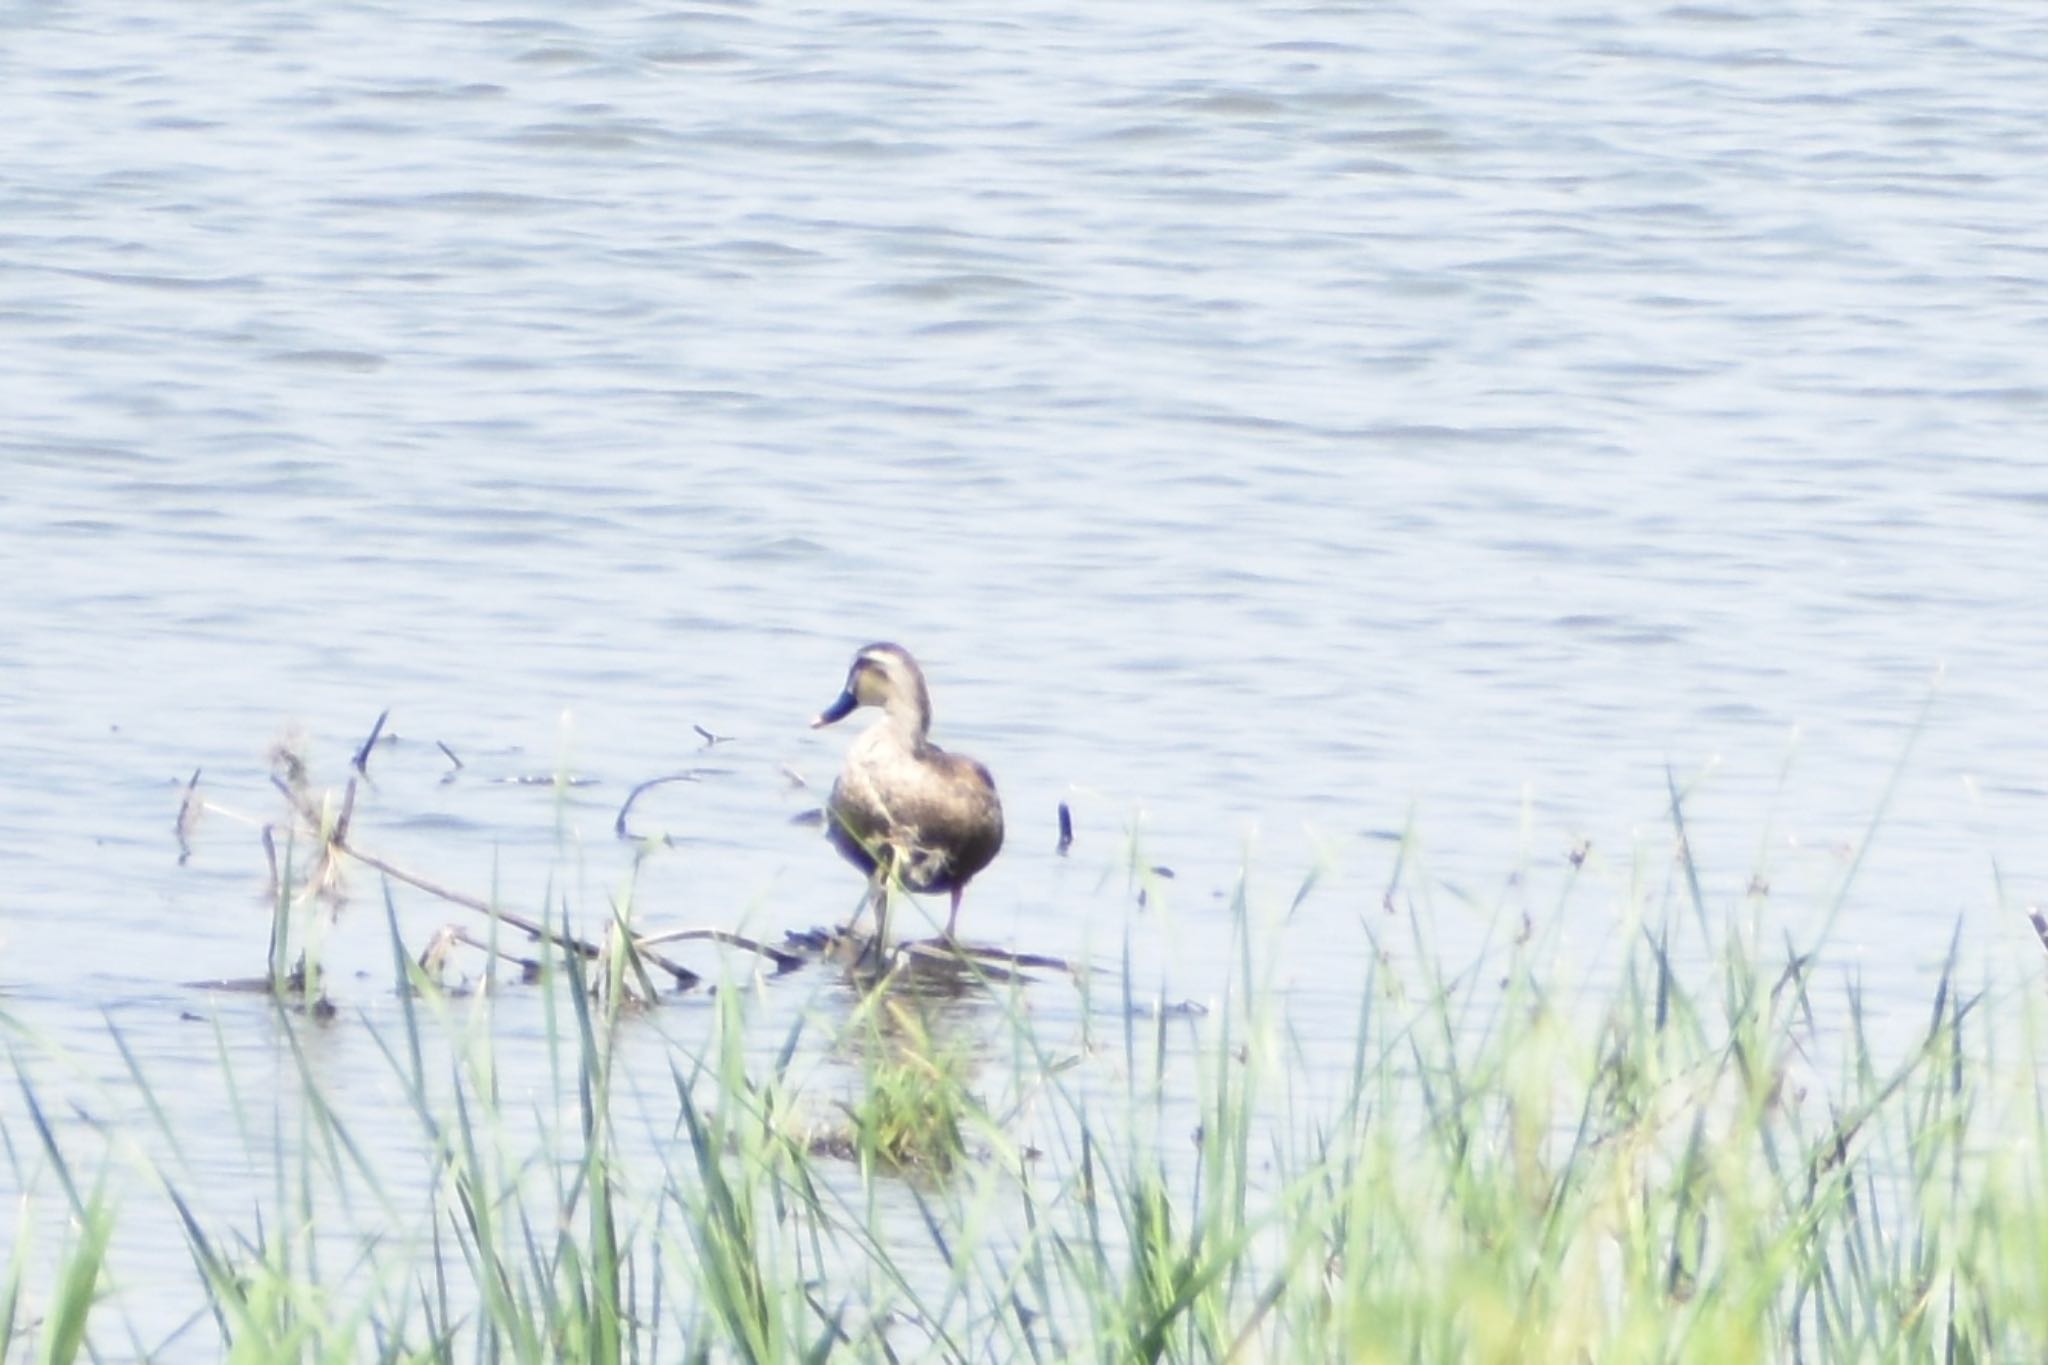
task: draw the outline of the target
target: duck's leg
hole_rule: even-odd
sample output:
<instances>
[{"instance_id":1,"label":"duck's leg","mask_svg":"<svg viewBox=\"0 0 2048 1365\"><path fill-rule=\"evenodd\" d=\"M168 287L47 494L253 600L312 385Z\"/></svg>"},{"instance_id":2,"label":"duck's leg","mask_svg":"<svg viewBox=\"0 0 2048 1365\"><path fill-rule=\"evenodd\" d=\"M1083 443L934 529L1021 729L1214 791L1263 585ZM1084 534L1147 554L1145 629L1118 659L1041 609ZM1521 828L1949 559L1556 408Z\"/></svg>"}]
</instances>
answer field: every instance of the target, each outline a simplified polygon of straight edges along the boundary
<instances>
[{"instance_id":1,"label":"duck's leg","mask_svg":"<svg viewBox=\"0 0 2048 1365\"><path fill-rule=\"evenodd\" d=\"M878 956L886 949L887 922L891 893L896 881L897 852L894 844L884 846L882 858L878 860L873 885L873 902L876 922L875 951Z\"/></svg>"},{"instance_id":2,"label":"duck's leg","mask_svg":"<svg viewBox=\"0 0 2048 1365\"><path fill-rule=\"evenodd\" d=\"M949 943L954 940L955 925L965 887L956 886L950 893L950 906L949 917L944 932L944 938Z\"/></svg>"},{"instance_id":3,"label":"duck's leg","mask_svg":"<svg viewBox=\"0 0 2048 1365\"><path fill-rule=\"evenodd\" d=\"M872 906L875 911L879 928L893 870L893 850L887 843L878 845L863 841L862 848L868 855L868 873L865 894L854 915L845 925L842 932L849 940L855 937L863 918Z\"/></svg>"},{"instance_id":4,"label":"duck's leg","mask_svg":"<svg viewBox=\"0 0 2048 1365\"><path fill-rule=\"evenodd\" d=\"M866 888L853 916L845 925L841 932L850 939L855 936L863 919L878 899L879 881L875 875L871 874Z\"/></svg>"}]
</instances>

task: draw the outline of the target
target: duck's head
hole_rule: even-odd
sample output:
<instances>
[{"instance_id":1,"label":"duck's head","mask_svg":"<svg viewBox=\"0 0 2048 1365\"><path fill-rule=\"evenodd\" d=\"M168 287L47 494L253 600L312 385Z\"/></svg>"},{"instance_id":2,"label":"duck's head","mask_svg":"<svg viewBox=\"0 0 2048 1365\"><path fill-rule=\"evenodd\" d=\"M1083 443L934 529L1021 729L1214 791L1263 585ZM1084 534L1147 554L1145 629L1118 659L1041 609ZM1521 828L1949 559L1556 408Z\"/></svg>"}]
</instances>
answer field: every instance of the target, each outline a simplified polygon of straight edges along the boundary
<instances>
[{"instance_id":1,"label":"duck's head","mask_svg":"<svg viewBox=\"0 0 2048 1365\"><path fill-rule=\"evenodd\" d=\"M862 706L880 706L893 721L904 727L920 742L929 730L931 715L929 695L922 672L908 651L892 643L881 642L865 646L854 656L841 694L813 720L813 729L835 723Z\"/></svg>"}]
</instances>

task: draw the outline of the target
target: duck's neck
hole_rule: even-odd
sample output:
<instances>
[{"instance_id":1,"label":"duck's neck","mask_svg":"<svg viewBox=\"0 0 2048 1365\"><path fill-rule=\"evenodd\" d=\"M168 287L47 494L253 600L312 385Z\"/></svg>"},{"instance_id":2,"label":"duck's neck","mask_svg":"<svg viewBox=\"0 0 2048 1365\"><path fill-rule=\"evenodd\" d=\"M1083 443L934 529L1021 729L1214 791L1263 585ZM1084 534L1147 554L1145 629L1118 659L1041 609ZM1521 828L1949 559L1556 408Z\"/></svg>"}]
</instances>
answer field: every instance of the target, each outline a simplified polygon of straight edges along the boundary
<instances>
[{"instance_id":1,"label":"duck's neck","mask_svg":"<svg viewBox=\"0 0 2048 1365\"><path fill-rule=\"evenodd\" d=\"M896 690L889 697L884 707L887 722L905 745L913 750L921 750L927 746L931 719L931 705L928 692L921 678L915 678L913 686Z\"/></svg>"}]
</instances>

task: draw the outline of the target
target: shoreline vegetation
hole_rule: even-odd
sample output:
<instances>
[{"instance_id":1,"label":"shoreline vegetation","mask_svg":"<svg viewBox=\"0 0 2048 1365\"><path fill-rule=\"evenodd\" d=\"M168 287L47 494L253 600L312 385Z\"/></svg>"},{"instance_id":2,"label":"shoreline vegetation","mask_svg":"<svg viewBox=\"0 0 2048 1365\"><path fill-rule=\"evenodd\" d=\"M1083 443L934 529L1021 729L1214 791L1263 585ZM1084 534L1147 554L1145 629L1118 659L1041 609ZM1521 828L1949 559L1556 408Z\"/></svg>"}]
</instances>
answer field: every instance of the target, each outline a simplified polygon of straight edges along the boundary
<instances>
[{"instance_id":1,"label":"shoreline vegetation","mask_svg":"<svg viewBox=\"0 0 2048 1365\"><path fill-rule=\"evenodd\" d=\"M500 912L468 943L532 984L456 991L401 941L392 880L382 887L394 1004L378 1016L326 1002L314 926L354 803L317 800L283 782L301 827L280 849L267 1014L285 1060L261 1099L222 1045L220 1077L269 1190L256 1210L214 1211L152 1067L110 1019L132 1131L63 1120L60 1054L0 1014L18 1100L0 1109L0 1148L22 1198L0 1280L0 1361L192 1357L248 1361L1469 1361L2040 1360L2048 1343L2048 1132L2038 982L1969 985L1953 944L1910 1032L1874 1028L1856 982L1818 964L1855 879L1852 858L1811 942L1794 943L1752 887L1721 890L1695 863L1674 787L1669 866L1634 879L1597 979L1557 947L1584 848L1563 859L1564 896L1550 917L1507 914L1475 960L1442 964L1412 894L1357 917L1369 945L1343 1065L1311 1062L1280 972L1293 905L1261 906L1240 887L1229 916L1236 967L1209 1009L1177 1009L1137 980L1130 964L1034 983L1001 961L961 955L936 976L912 954L848 976L832 1010L814 1004L763 1046L758 1018L780 964L741 942L674 1038L626 894L580 937L559 908L523 926ZM191 1266L185 1286L148 1285L181 1306L176 1330L144 1340L126 1312L119 1228L139 1208L168 1208ZM307 1043L324 1029L364 1029L381 1052L411 1170L338 1105ZM509 1079L499 1016L517 1000L541 1016L542 1074ZM1078 1002L1053 1026L1033 996L1057 988ZM1403 843L1394 879L1424 880ZM511 950L522 929L561 952Z\"/></svg>"}]
</instances>

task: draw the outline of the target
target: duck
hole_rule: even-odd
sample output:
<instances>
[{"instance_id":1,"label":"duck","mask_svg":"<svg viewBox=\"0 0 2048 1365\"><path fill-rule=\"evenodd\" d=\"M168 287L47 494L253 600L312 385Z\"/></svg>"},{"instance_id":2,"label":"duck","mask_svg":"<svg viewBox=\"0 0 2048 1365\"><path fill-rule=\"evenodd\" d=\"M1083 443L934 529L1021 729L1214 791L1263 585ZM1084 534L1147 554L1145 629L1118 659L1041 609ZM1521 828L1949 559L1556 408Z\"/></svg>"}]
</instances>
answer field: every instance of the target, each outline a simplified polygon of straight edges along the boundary
<instances>
[{"instance_id":1,"label":"duck","mask_svg":"<svg viewBox=\"0 0 2048 1365\"><path fill-rule=\"evenodd\" d=\"M964 889L997 856L1005 837L1002 808L990 770L976 759L944 750L930 740L932 708L924 673L906 648L879 641L862 647L854 656L840 694L812 722L813 729L832 725L864 706L883 712L850 746L826 805L825 831L829 842L869 879L869 901L876 907L878 947L885 939L888 890L892 878L914 893L948 893L950 906L944 937L952 942Z\"/></svg>"}]
</instances>

